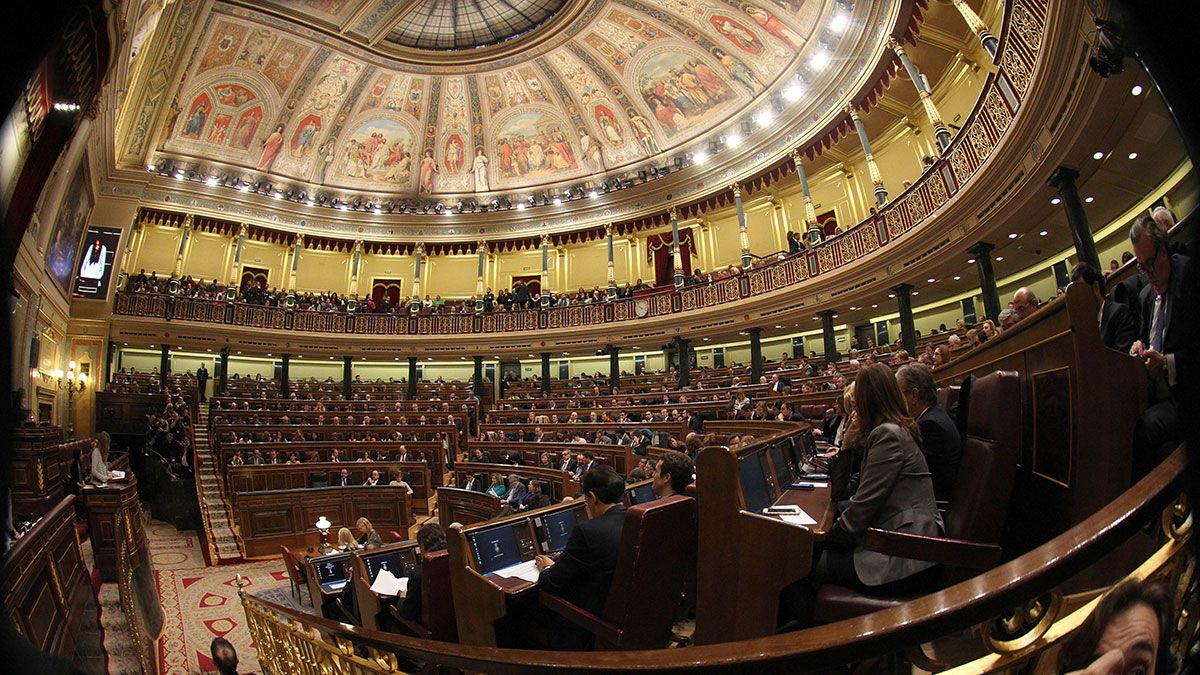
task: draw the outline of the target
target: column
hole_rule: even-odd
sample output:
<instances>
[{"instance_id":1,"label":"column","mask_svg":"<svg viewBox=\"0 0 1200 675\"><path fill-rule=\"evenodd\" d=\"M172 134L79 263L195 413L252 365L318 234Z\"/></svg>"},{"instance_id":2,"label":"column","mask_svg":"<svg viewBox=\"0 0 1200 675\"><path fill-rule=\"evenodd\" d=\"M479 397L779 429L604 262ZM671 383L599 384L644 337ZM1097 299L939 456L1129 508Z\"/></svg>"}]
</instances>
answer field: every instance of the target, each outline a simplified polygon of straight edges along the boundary
<instances>
[{"instance_id":1,"label":"column","mask_svg":"<svg viewBox=\"0 0 1200 675\"><path fill-rule=\"evenodd\" d=\"M540 359L541 372L540 379L540 386L543 397L549 397L551 393L551 375L550 352L540 352Z\"/></svg>"},{"instance_id":2,"label":"column","mask_svg":"<svg viewBox=\"0 0 1200 675\"><path fill-rule=\"evenodd\" d=\"M864 125L856 110L853 106L848 106L847 110L855 127L864 151L870 179L873 183L877 206L883 206L887 201L887 193L882 181L882 177L869 142Z\"/></svg>"},{"instance_id":3,"label":"column","mask_svg":"<svg viewBox=\"0 0 1200 675\"><path fill-rule=\"evenodd\" d=\"M107 384L111 381L113 366L116 356L116 342L108 339L107 344L104 378L102 383L98 382L97 385L102 384L107 390Z\"/></svg>"},{"instance_id":4,"label":"column","mask_svg":"<svg viewBox=\"0 0 1200 675\"><path fill-rule=\"evenodd\" d=\"M248 229L246 224L242 223L239 228L236 241L232 266L231 266L229 278L229 285L236 289L240 282L241 265L241 261Z\"/></svg>"},{"instance_id":5,"label":"column","mask_svg":"<svg viewBox=\"0 0 1200 675\"><path fill-rule=\"evenodd\" d=\"M122 260L121 270L126 273L133 274L134 260L135 243L138 237L141 236L143 229L142 225L138 218L139 214L135 213L133 217Z\"/></svg>"},{"instance_id":6,"label":"column","mask_svg":"<svg viewBox=\"0 0 1200 675\"><path fill-rule=\"evenodd\" d=\"M741 250L741 259L743 269L748 269L751 264L751 259L750 248L747 229L748 225L741 193L740 186L736 184L729 186L733 193L736 210L739 233L739 238Z\"/></svg>"},{"instance_id":7,"label":"column","mask_svg":"<svg viewBox=\"0 0 1200 675\"><path fill-rule=\"evenodd\" d=\"M971 31L976 34L985 50L995 59L998 49L998 39L990 33L987 26L980 18L967 4L964 0L950 0L962 16Z\"/></svg>"},{"instance_id":8,"label":"column","mask_svg":"<svg viewBox=\"0 0 1200 675\"><path fill-rule=\"evenodd\" d=\"M761 342L762 329L757 327L748 329L750 340L751 368L751 379L750 384L757 384L760 380L763 374L763 358Z\"/></svg>"},{"instance_id":9,"label":"column","mask_svg":"<svg viewBox=\"0 0 1200 675\"><path fill-rule=\"evenodd\" d=\"M477 267L477 277L475 311L479 312L483 311L485 288L485 269L487 253L487 243L481 240L477 245L478 262Z\"/></svg>"},{"instance_id":10,"label":"column","mask_svg":"<svg viewBox=\"0 0 1200 675\"><path fill-rule=\"evenodd\" d=\"M900 43L892 37L888 37L889 45L900 59L916 89L920 100L928 118L934 129L939 150L944 153L951 143L951 136L932 100L931 93L927 88L924 79Z\"/></svg>"},{"instance_id":11,"label":"column","mask_svg":"<svg viewBox=\"0 0 1200 675\"><path fill-rule=\"evenodd\" d=\"M991 243L980 241L967 250L974 258L980 279L980 285L984 306L984 315L997 323L1001 308L993 266L991 253L995 246Z\"/></svg>"},{"instance_id":12,"label":"column","mask_svg":"<svg viewBox=\"0 0 1200 675\"><path fill-rule=\"evenodd\" d=\"M615 299L617 295L617 288L615 280L615 275L613 227L611 223L605 225L607 245L607 280L608 284L607 291L607 297L610 301Z\"/></svg>"},{"instance_id":13,"label":"column","mask_svg":"<svg viewBox=\"0 0 1200 675\"><path fill-rule=\"evenodd\" d=\"M420 288L421 284L421 268L425 252L423 243L418 243L414 251L415 255L413 285L412 295L409 308L410 312L415 314L420 310L421 306Z\"/></svg>"},{"instance_id":14,"label":"column","mask_svg":"<svg viewBox=\"0 0 1200 675\"><path fill-rule=\"evenodd\" d=\"M684 284L684 280L682 260L680 246L678 220L678 212L673 206L670 211L670 218L672 233L672 258L674 285L678 288L682 288Z\"/></svg>"},{"instance_id":15,"label":"column","mask_svg":"<svg viewBox=\"0 0 1200 675\"><path fill-rule=\"evenodd\" d=\"M473 378L474 380L474 393L481 403L485 397L485 386L483 380L483 357L479 355L473 356L474 366Z\"/></svg>"},{"instance_id":16,"label":"column","mask_svg":"<svg viewBox=\"0 0 1200 675\"><path fill-rule=\"evenodd\" d=\"M799 148L792 151L793 161L802 190L804 206L804 221L806 225L806 237L810 245L816 245L823 239L823 233L818 225L806 173L802 161L803 153Z\"/></svg>"},{"instance_id":17,"label":"column","mask_svg":"<svg viewBox=\"0 0 1200 675\"><path fill-rule=\"evenodd\" d=\"M902 345L911 357L916 357L916 340L911 301L911 293L913 286L909 284L900 284L891 289L896 296L899 312Z\"/></svg>"},{"instance_id":18,"label":"column","mask_svg":"<svg viewBox=\"0 0 1200 675\"><path fill-rule=\"evenodd\" d=\"M161 347L161 354L159 371L160 377L160 390L166 391L167 387L167 379L170 369L170 345L164 342Z\"/></svg>"},{"instance_id":19,"label":"column","mask_svg":"<svg viewBox=\"0 0 1200 675\"><path fill-rule=\"evenodd\" d=\"M1079 171L1059 165L1051 175L1047 182L1051 186L1057 189L1065 210L1072 236L1077 257L1080 262L1086 262L1098 270L1102 270L1092 233L1088 224L1087 216L1077 190L1076 181L1079 175Z\"/></svg>"},{"instance_id":20,"label":"column","mask_svg":"<svg viewBox=\"0 0 1200 675\"><path fill-rule=\"evenodd\" d=\"M290 392L290 375L289 370L290 358L290 354L286 353L281 355L280 388L280 394L282 399L288 399Z\"/></svg>"},{"instance_id":21,"label":"column","mask_svg":"<svg viewBox=\"0 0 1200 675\"><path fill-rule=\"evenodd\" d=\"M303 234L298 234L293 244L291 251L291 263L288 278L284 290L290 294L295 288L299 257L304 245L304 238Z\"/></svg>"},{"instance_id":22,"label":"column","mask_svg":"<svg viewBox=\"0 0 1200 675\"><path fill-rule=\"evenodd\" d=\"M409 356L408 361L407 394L409 400L415 400L417 395L418 372L417 371L418 359L414 356Z\"/></svg>"},{"instance_id":23,"label":"column","mask_svg":"<svg viewBox=\"0 0 1200 675\"><path fill-rule=\"evenodd\" d=\"M349 401L352 397L352 356L343 356L342 396Z\"/></svg>"},{"instance_id":24,"label":"column","mask_svg":"<svg viewBox=\"0 0 1200 675\"><path fill-rule=\"evenodd\" d=\"M193 222L193 218L192 214L188 214L184 220L182 228L182 234L172 274L172 277L178 278L181 276L184 254L190 238Z\"/></svg>"},{"instance_id":25,"label":"column","mask_svg":"<svg viewBox=\"0 0 1200 675\"><path fill-rule=\"evenodd\" d=\"M678 385L680 389L690 385L690 363L689 344L690 340L680 337L674 337L674 349L677 356L678 364Z\"/></svg>"},{"instance_id":26,"label":"column","mask_svg":"<svg viewBox=\"0 0 1200 675\"><path fill-rule=\"evenodd\" d=\"M817 313L822 322L822 329L824 348L824 357L827 362L835 362L839 360L840 356L837 351L836 339L834 331L834 319L837 315L837 312L833 310L825 310Z\"/></svg>"},{"instance_id":27,"label":"column","mask_svg":"<svg viewBox=\"0 0 1200 675\"><path fill-rule=\"evenodd\" d=\"M542 261L541 278L541 293L540 306L547 307L550 303L550 287L548 270L550 239L548 235L543 234L541 237Z\"/></svg>"},{"instance_id":28,"label":"column","mask_svg":"<svg viewBox=\"0 0 1200 675\"><path fill-rule=\"evenodd\" d=\"M620 348L616 346L610 345L607 347L609 355L609 389L611 393L615 394L619 391L620 383L620 377L619 358Z\"/></svg>"},{"instance_id":29,"label":"column","mask_svg":"<svg viewBox=\"0 0 1200 675\"><path fill-rule=\"evenodd\" d=\"M360 239L355 241L352 256L351 273L350 286L349 291L352 295L358 293L359 279L359 274L361 266L364 241Z\"/></svg>"},{"instance_id":30,"label":"column","mask_svg":"<svg viewBox=\"0 0 1200 675\"><path fill-rule=\"evenodd\" d=\"M226 346L220 349L219 356L220 360L219 389L220 395L226 395L228 388L228 376L230 348Z\"/></svg>"}]
</instances>

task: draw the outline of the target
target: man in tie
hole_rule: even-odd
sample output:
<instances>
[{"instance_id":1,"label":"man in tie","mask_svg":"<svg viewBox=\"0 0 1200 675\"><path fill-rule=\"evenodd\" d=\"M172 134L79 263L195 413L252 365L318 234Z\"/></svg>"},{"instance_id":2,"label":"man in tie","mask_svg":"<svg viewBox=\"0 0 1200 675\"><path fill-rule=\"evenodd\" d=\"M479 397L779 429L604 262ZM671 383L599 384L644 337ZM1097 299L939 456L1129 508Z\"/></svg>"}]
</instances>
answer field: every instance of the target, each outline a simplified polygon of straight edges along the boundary
<instances>
[{"instance_id":1,"label":"man in tie","mask_svg":"<svg viewBox=\"0 0 1200 675\"><path fill-rule=\"evenodd\" d=\"M349 486L353 485L350 479L348 474L348 470L343 468L335 481L335 486Z\"/></svg>"},{"instance_id":2,"label":"man in tie","mask_svg":"<svg viewBox=\"0 0 1200 675\"><path fill-rule=\"evenodd\" d=\"M1138 334L1138 322L1134 313L1126 305L1106 297L1105 288L1105 280L1102 274L1088 263L1080 263L1071 271L1071 282L1082 282L1090 288L1097 305L1101 339L1106 347L1125 353L1129 351Z\"/></svg>"},{"instance_id":3,"label":"man in tie","mask_svg":"<svg viewBox=\"0 0 1200 675\"><path fill-rule=\"evenodd\" d=\"M1140 295L1141 317L1138 340L1131 347L1130 354L1144 361L1150 382L1150 405L1143 413L1135 429L1133 462L1135 478L1145 475L1161 458L1157 452L1164 444L1182 441L1182 428L1178 412L1179 375L1190 371L1191 339L1186 333L1187 327L1197 325L1195 299L1184 298L1183 283L1190 260L1187 256L1170 254L1168 237L1149 216L1141 215L1129 231L1137 266L1147 282Z\"/></svg>"}]
</instances>

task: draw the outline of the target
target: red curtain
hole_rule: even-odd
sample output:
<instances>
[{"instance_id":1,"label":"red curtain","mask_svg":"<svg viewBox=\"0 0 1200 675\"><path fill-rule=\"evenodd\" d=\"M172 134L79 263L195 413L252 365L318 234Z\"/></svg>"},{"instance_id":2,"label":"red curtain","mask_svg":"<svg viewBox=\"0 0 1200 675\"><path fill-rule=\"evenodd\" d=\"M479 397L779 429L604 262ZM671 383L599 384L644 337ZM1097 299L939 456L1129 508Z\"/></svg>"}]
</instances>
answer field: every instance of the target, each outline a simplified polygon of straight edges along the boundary
<instances>
[{"instance_id":1,"label":"red curtain","mask_svg":"<svg viewBox=\"0 0 1200 675\"><path fill-rule=\"evenodd\" d=\"M671 253L672 237L670 232L656 234L647 236L647 251L654 263L656 286L673 285L673 262ZM694 243L691 228L680 229L680 248L682 268L685 275L690 275L692 271L691 258L694 253Z\"/></svg>"}]
</instances>

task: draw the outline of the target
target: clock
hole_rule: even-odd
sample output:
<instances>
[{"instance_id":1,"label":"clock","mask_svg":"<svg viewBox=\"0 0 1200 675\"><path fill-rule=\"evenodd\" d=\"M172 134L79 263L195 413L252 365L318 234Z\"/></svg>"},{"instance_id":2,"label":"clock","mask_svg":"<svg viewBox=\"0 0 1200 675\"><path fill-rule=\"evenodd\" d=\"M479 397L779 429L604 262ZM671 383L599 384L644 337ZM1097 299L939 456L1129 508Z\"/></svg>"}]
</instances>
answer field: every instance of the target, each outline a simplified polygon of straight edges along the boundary
<instances>
[{"instance_id":1,"label":"clock","mask_svg":"<svg viewBox=\"0 0 1200 675\"><path fill-rule=\"evenodd\" d=\"M636 300L635 305L635 314L638 318L642 318L648 315L650 307L649 302L644 298Z\"/></svg>"}]
</instances>

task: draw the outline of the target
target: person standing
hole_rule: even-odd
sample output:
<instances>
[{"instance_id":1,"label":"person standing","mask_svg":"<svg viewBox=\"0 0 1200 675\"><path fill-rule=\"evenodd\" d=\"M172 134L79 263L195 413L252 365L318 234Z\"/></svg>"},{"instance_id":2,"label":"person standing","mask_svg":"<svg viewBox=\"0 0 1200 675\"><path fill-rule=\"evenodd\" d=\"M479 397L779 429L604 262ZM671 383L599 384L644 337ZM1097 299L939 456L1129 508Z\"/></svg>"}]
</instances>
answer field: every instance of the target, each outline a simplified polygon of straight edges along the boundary
<instances>
[{"instance_id":1,"label":"person standing","mask_svg":"<svg viewBox=\"0 0 1200 675\"><path fill-rule=\"evenodd\" d=\"M198 383L199 397L199 401L202 403L207 401L206 391L209 378L209 373L206 368L206 366L202 363L198 369L196 375Z\"/></svg>"}]
</instances>

